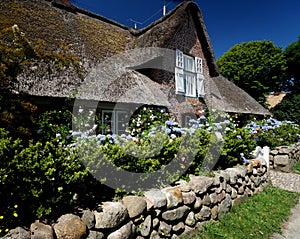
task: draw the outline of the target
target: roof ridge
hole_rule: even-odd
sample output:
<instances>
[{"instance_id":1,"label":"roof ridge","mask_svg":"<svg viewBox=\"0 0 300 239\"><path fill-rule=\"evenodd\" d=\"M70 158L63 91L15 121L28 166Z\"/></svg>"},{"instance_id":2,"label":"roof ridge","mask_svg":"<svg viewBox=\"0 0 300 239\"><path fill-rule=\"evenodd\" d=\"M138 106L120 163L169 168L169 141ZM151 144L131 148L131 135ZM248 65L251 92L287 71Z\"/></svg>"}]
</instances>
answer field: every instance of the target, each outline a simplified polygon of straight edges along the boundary
<instances>
[{"instance_id":1,"label":"roof ridge","mask_svg":"<svg viewBox=\"0 0 300 239\"><path fill-rule=\"evenodd\" d=\"M53 7L59 8L64 10L75 14L79 13L95 19L100 20L107 23L114 25L130 32L130 30L131 28L122 24L118 22L91 11L89 11L79 7L72 4L66 4L64 1L60 0L44 0L51 3Z\"/></svg>"},{"instance_id":2,"label":"roof ridge","mask_svg":"<svg viewBox=\"0 0 300 239\"><path fill-rule=\"evenodd\" d=\"M198 5L193 1L183 1L183 2L179 4L165 15L154 21L148 25L143 28L142 28L138 30L134 29L135 28L130 28L129 31L134 35L141 35L152 28L153 27L164 21L173 15L180 9L185 9L191 4L193 4L198 7Z\"/></svg>"}]
</instances>

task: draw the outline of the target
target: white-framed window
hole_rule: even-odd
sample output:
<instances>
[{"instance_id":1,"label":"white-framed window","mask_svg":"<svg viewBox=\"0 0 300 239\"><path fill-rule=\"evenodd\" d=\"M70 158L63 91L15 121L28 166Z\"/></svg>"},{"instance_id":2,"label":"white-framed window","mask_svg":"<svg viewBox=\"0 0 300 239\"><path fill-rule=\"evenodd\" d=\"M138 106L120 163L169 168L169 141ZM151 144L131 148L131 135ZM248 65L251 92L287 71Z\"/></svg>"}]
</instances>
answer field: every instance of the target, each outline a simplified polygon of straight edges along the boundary
<instances>
[{"instance_id":1,"label":"white-framed window","mask_svg":"<svg viewBox=\"0 0 300 239\"><path fill-rule=\"evenodd\" d=\"M126 124L127 113L126 111L116 110L102 110L102 126L103 126L102 130L102 134L119 134L119 135L125 132L126 127L125 123Z\"/></svg>"},{"instance_id":2,"label":"white-framed window","mask_svg":"<svg viewBox=\"0 0 300 239\"><path fill-rule=\"evenodd\" d=\"M203 62L202 59L197 57L193 57L185 54L181 51L177 49L176 52L176 58L175 77L176 93L179 94L190 97L203 97L205 93L204 89Z\"/></svg>"}]
</instances>

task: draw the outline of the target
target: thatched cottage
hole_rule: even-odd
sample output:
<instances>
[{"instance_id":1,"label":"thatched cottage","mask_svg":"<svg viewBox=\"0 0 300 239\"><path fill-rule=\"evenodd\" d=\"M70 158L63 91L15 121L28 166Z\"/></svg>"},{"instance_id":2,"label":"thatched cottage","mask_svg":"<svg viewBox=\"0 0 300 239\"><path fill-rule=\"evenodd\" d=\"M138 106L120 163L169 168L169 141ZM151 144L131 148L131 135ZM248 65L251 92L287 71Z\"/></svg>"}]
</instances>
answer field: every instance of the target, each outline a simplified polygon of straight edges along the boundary
<instances>
[{"instance_id":1,"label":"thatched cottage","mask_svg":"<svg viewBox=\"0 0 300 239\"><path fill-rule=\"evenodd\" d=\"M44 41L47 48L52 51L57 51L60 46L67 47L72 54L77 56L82 71L79 75L74 68L65 68L49 71L49 67L43 62L37 62L29 66L17 79L16 89L27 93L39 104L53 103L70 97L86 105L96 106L104 124L109 124L115 133L119 133L123 130L120 124L129 110L145 105L151 105L169 108L182 124L195 115L201 115L205 107L228 112L262 114L269 114L267 110L257 103L252 97L219 74L212 46L199 7L193 1L185 1L167 14L143 29L138 30L124 26L118 23L71 5L68 0L0 0L0 30L16 24L31 42L36 42L40 39Z\"/></svg>"}]
</instances>

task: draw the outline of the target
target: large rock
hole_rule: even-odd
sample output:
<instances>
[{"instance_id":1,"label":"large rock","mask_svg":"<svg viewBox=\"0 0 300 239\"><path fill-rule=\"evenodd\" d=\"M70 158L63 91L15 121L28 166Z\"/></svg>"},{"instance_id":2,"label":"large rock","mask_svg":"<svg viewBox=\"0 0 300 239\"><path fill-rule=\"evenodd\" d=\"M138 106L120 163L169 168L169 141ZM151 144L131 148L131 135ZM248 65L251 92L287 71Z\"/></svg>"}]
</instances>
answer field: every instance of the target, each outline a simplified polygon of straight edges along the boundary
<instances>
[{"instance_id":1,"label":"large rock","mask_svg":"<svg viewBox=\"0 0 300 239\"><path fill-rule=\"evenodd\" d=\"M180 180L178 181L174 184L178 185L179 189L180 187L181 192L187 192L191 191L191 189L187 181L183 180Z\"/></svg>"},{"instance_id":2,"label":"large rock","mask_svg":"<svg viewBox=\"0 0 300 239\"><path fill-rule=\"evenodd\" d=\"M94 227L95 225L95 216L93 212L89 210L84 210L81 219L86 225L88 229L90 229Z\"/></svg>"},{"instance_id":3,"label":"large rock","mask_svg":"<svg viewBox=\"0 0 300 239\"><path fill-rule=\"evenodd\" d=\"M128 211L129 217L132 218L136 217L143 213L143 212L146 208L147 204L145 200L141 197L137 196L127 196L122 199L123 203L127 209Z\"/></svg>"},{"instance_id":4,"label":"large rock","mask_svg":"<svg viewBox=\"0 0 300 239\"><path fill-rule=\"evenodd\" d=\"M193 226L196 224L195 216L194 212L190 212L186 218L185 223L187 225L192 227Z\"/></svg>"},{"instance_id":5,"label":"large rock","mask_svg":"<svg viewBox=\"0 0 300 239\"><path fill-rule=\"evenodd\" d=\"M211 215L211 209L209 207L205 206L203 206L199 213L195 214L195 218L200 221L204 220L210 217Z\"/></svg>"},{"instance_id":6,"label":"large rock","mask_svg":"<svg viewBox=\"0 0 300 239\"><path fill-rule=\"evenodd\" d=\"M159 190L155 189L150 190L145 192L145 197L152 203L154 208L160 208L166 206L167 202L167 200L166 195Z\"/></svg>"},{"instance_id":7,"label":"large rock","mask_svg":"<svg viewBox=\"0 0 300 239\"><path fill-rule=\"evenodd\" d=\"M58 219L58 221L54 226L54 228L57 239L81 239L85 237L86 233L86 226L78 216L71 214L67 214L62 216Z\"/></svg>"},{"instance_id":8,"label":"large rock","mask_svg":"<svg viewBox=\"0 0 300 239\"><path fill-rule=\"evenodd\" d=\"M25 228L18 227L16 228L11 230L2 238L5 239L30 239L30 232L24 229Z\"/></svg>"},{"instance_id":9,"label":"large rock","mask_svg":"<svg viewBox=\"0 0 300 239\"><path fill-rule=\"evenodd\" d=\"M212 213L211 217L213 220L217 219L219 210L219 206L217 205L213 207L211 211L211 215Z\"/></svg>"},{"instance_id":10,"label":"large rock","mask_svg":"<svg viewBox=\"0 0 300 239\"><path fill-rule=\"evenodd\" d=\"M278 154L278 150L271 150L270 153L272 155L277 155Z\"/></svg>"},{"instance_id":11,"label":"large rock","mask_svg":"<svg viewBox=\"0 0 300 239\"><path fill-rule=\"evenodd\" d=\"M196 200L194 204L194 209L196 210L200 208L202 204L202 199L198 197L196 197Z\"/></svg>"},{"instance_id":12,"label":"large rock","mask_svg":"<svg viewBox=\"0 0 300 239\"><path fill-rule=\"evenodd\" d=\"M165 195L167 199L167 209L176 207L181 204L182 204L183 200L182 193L179 187L169 187L161 190Z\"/></svg>"},{"instance_id":13,"label":"large rock","mask_svg":"<svg viewBox=\"0 0 300 239\"><path fill-rule=\"evenodd\" d=\"M153 230L150 236L150 239L158 239L162 238L160 237L158 232L154 230L154 232Z\"/></svg>"},{"instance_id":14,"label":"large rock","mask_svg":"<svg viewBox=\"0 0 300 239\"><path fill-rule=\"evenodd\" d=\"M276 155L274 158L274 162L276 165L285 166L289 164L289 156L287 155Z\"/></svg>"},{"instance_id":15,"label":"large rock","mask_svg":"<svg viewBox=\"0 0 300 239\"><path fill-rule=\"evenodd\" d=\"M172 226L162 221L161 220L160 225L158 231L159 234L163 236L163 238L168 237L170 237L171 236Z\"/></svg>"},{"instance_id":16,"label":"large rock","mask_svg":"<svg viewBox=\"0 0 300 239\"><path fill-rule=\"evenodd\" d=\"M226 195L226 192L224 190L219 194L217 196L218 202L220 202L225 199Z\"/></svg>"},{"instance_id":17,"label":"large rock","mask_svg":"<svg viewBox=\"0 0 300 239\"><path fill-rule=\"evenodd\" d=\"M211 193L209 196L212 204L217 204L218 202L218 195L215 193Z\"/></svg>"},{"instance_id":18,"label":"large rock","mask_svg":"<svg viewBox=\"0 0 300 239\"><path fill-rule=\"evenodd\" d=\"M232 188L231 198L233 199L237 198L238 194L237 190L234 188Z\"/></svg>"},{"instance_id":19,"label":"large rock","mask_svg":"<svg viewBox=\"0 0 300 239\"><path fill-rule=\"evenodd\" d=\"M179 222L179 223L173 226L172 229L175 233L179 234L183 232L185 230L185 226L183 222Z\"/></svg>"},{"instance_id":20,"label":"large rock","mask_svg":"<svg viewBox=\"0 0 300 239\"><path fill-rule=\"evenodd\" d=\"M184 217L190 210L190 208L184 205L178 208L176 208L172 210L168 210L162 213L162 218L167 221L173 221L178 220Z\"/></svg>"},{"instance_id":21,"label":"large rock","mask_svg":"<svg viewBox=\"0 0 300 239\"><path fill-rule=\"evenodd\" d=\"M89 235L88 235L87 239L104 239L105 237L104 233L97 231L89 231Z\"/></svg>"},{"instance_id":22,"label":"large rock","mask_svg":"<svg viewBox=\"0 0 300 239\"><path fill-rule=\"evenodd\" d=\"M243 166L236 166L231 169L234 170L239 174L237 175L243 177L241 178L245 178L245 177L247 174L247 168Z\"/></svg>"},{"instance_id":23,"label":"large rock","mask_svg":"<svg viewBox=\"0 0 300 239\"><path fill-rule=\"evenodd\" d=\"M285 146L281 146L280 148L279 146L279 154L288 154L292 151L292 147Z\"/></svg>"},{"instance_id":24,"label":"large rock","mask_svg":"<svg viewBox=\"0 0 300 239\"><path fill-rule=\"evenodd\" d=\"M145 219L143 223L141 225L140 232L142 236L147 237L148 237L152 228L151 229L152 220L151 215L148 215Z\"/></svg>"},{"instance_id":25,"label":"large rock","mask_svg":"<svg viewBox=\"0 0 300 239\"><path fill-rule=\"evenodd\" d=\"M216 176L221 177L224 181L228 183L230 180L230 178L228 172L224 170L220 170L219 172L214 175L218 175Z\"/></svg>"},{"instance_id":26,"label":"large rock","mask_svg":"<svg viewBox=\"0 0 300 239\"><path fill-rule=\"evenodd\" d=\"M192 191L190 192L183 192L182 195L183 199L183 203L186 205L189 205L195 202L196 200L196 196L194 192Z\"/></svg>"},{"instance_id":27,"label":"large rock","mask_svg":"<svg viewBox=\"0 0 300 239\"><path fill-rule=\"evenodd\" d=\"M52 227L39 222L34 222L36 223L32 223L30 227L31 237L31 239L54 239L54 233Z\"/></svg>"},{"instance_id":28,"label":"large rock","mask_svg":"<svg viewBox=\"0 0 300 239\"><path fill-rule=\"evenodd\" d=\"M180 237L175 234L173 234L171 238L172 239L180 239Z\"/></svg>"},{"instance_id":29,"label":"large rock","mask_svg":"<svg viewBox=\"0 0 300 239\"><path fill-rule=\"evenodd\" d=\"M212 202L209 194L207 192L207 194L203 196L202 203L202 205L209 206Z\"/></svg>"},{"instance_id":30,"label":"large rock","mask_svg":"<svg viewBox=\"0 0 300 239\"><path fill-rule=\"evenodd\" d=\"M207 190L214 182L214 178L211 178L203 176L196 176L190 175L190 179L189 185L193 191L197 194L201 194L207 191Z\"/></svg>"},{"instance_id":31,"label":"large rock","mask_svg":"<svg viewBox=\"0 0 300 239\"><path fill-rule=\"evenodd\" d=\"M122 203L118 202L104 202L102 206L102 212L94 212L96 221L95 228L98 229L105 229L114 228L123 223L128 217L128 212L126 208Z\"/></svg>"},{"instance_id":32,"label":"large rock","mask_svg":"<svg viewBox=\"0 0 300 239\"><path fill-rule=\"evenodd\" d=\"M220 203L219 207L218 218L222 218L230 209L232 205L232 201L231 196L227 194L225 199Z\"/></svg>"},{"instance_id":33,"label":"large rock","mask_svg":"<svg viewBox=\"0 0 300 239\"><path fill-rule=\"evenodd\" d=\"M133 223L131 222L130 222L126 224L119 229L110 234L107 238L108 239L128 239L132 237L135 228Z\"/></svg>"},{"instance_id":34,"label":"large rock","mask_svg":"<svg viewBox=\"0 0 300 239\"><path fill-rule=\"evenodd\" d=\"M236 170L233 168L229 168L225 170L228 174L229 176L229 182L232 186L233 185L237 183L238 176L239 178L239 174L238 170Z\"/></svg>"}]
</instances>

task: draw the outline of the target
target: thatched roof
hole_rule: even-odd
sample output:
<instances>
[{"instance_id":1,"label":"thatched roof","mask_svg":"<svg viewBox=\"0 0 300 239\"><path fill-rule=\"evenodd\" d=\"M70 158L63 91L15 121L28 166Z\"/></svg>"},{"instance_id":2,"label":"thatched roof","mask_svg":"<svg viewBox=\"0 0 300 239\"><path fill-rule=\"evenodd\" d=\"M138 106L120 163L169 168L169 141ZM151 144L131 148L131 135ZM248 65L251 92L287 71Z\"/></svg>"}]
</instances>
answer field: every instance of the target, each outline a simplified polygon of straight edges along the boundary
<instances>
[{"instance_id":1,"label":"thatched roof","mask_svg":"<svg viewBox=\"0 0 300 239\"><path fill-rule=\"evenodd\" d=\"M173 39L177 31L179 31L185 18L187 18L187 14L190 13L195 24L197 35L201 43L202 47L205 57L208 62L209 72L211 76L215 76L219 75L217 66L216 61L213 50L204 22L202 14L198 6L195 2L189 1L185 1L174 9L164 16L143 29L137 31L131 32L136 36L138 36L137 47L146 47L150 46L171 48L175 46L170 45L170 43L174 42Z\"/></svg>"},{"instance_id":2,"label":"thatched roof","mask_svg":"<svg viewBox=\"0 0 300 239\"><path fill-rule=\"evenodd\" d=\"M167 97L163 92L159 90L159 86L157 85L150 79L144 75L136 71L132 70L128 70L126 73L121 76L110 81L102 80L98 74L90 74L87 81L78 88L78 93L76 96L77 99L92 100L103 102L127 103L142 104L140 105L146 104L150 105L163 106L167 107L170 106Z\"/></svg>"},{"instance_id":3,"label":"thatched roof","mask_svg":"<svg viewBox=\"0 0 300 239\"><path fill-rule=\"evenodd\" d=\"M270 115L269 111L259 104L258 104L256 100L243 90L222 76L220 74L219 76L211 78L210 84L211 97L210 99L212 103L211 106L214 109L227 112L236 113L261 114L259 115Z\"/></svg>"},{"instance_id":4,"label":"thatched roof","mask_svg":"<svg viewBox=\"0 0 300 239\"><path fill-rule=\"evenodd\" d=\"M208 103L231 112L266 114L266 110L262 107L246 93L219 75L215 57L209 37L199 7L193 1L185 1L166 15L141 30L136 30L71 5L62 0L0 0L0 30L17 24L21 30L33 43L41 39L45 42L48 50L56 51L60 45L69 46L72 53L78 57L85 76L89 82L90 70L103 63L108 58L119 54L125 51L145 47L158 47L174 49L172 38L183 27L182 22L188 15L194 24L197 36L200 42L208 67L210 79L206 79L212 85L206 89ZM135 66L147 63L141 56L137 57L128 56L127 63L127 72L123 72L115 79L110 81L109 90L99 90L97 94L85 92L81 97L109 102L114 102L121 99L125 103L140 103L162 105L167 105L167 99L161 97L161 92L157 91L159 86L146 76L133 70ZM64 68L60 72L54 71L50 74L43 63L37 63L34 67L30 67L18 78L19 82L18 87L32 95L60 97L69 97L79 90L85 89L85 84L74 70ZM133 86L137 88L134 94L123 94ZM97 87L107 85L103 77L103 83L98 83ZM153 58L158 58L160 53ZM220 94L214 91L218 89Z\"/></svg>"}]
</instances>

